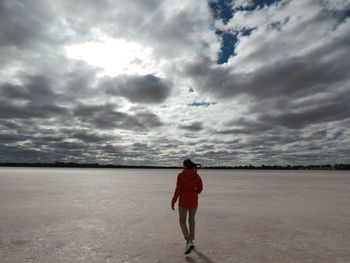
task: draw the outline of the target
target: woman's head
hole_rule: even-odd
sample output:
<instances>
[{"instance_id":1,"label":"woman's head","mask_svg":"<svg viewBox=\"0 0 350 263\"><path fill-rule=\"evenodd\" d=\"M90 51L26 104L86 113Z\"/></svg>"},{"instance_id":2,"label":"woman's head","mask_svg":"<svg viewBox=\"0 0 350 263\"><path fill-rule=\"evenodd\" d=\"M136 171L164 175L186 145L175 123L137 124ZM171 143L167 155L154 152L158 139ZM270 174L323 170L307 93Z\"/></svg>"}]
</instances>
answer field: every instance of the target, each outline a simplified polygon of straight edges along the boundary
<instances>
[{"instance_id":1,"label":"woman's head","mask_svg":"<svg viewBox=\"0 0 350 263\"><path fill-rule=\"evenodd\" d=\"M196 164L191 161L190 159L187 159L183 161L183 164L184 168L190 169L194 169L196 168Z\"/></svg>"}]
</instances>

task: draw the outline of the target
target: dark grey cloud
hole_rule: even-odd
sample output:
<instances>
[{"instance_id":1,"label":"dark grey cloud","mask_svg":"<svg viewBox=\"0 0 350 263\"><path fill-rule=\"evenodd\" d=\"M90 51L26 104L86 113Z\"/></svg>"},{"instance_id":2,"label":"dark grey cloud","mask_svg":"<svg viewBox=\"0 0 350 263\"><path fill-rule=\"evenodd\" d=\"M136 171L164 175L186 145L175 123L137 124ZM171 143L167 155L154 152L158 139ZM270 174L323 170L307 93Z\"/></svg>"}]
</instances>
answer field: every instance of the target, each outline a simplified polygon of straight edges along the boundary
<instances>
[{"instance_id":1,"label":"dark grey cloud","mask_svg":"<svg viewBox=\"0 0 350 263\"><path fill-rule=\"evenodd\" d=\"M75 142L59 141L61 142L44 143L42 144L30 143L18 145L16 144L8 145L0 144L0 157L3 162L41 162L64 161L68 162L75 161L81 161L79 162L89 161L88 154L95 149L90 149L89 145L83 143ZM96 160L95 156L93 160Z\"/></svg>"},{"instance_id":2,"label":"dark grey cloud","mask_svg":"<svg viewBox=\"0 0 350 263\"><path fill-rule=\"evenodd\" d=\"M296 58L285 61L276 62L251 73L233 73L231 68L213 65L211 60L204 58L200 61L187 65L184 73L194 78L197 84L196 86L199 90L212 95L218 98L225 99L231 98L243 94L248 94L258 99L268 99L272 97L276 98L281 96L298 97L322 91L339 82L344 81L349 79L349 55L346 53L347 47L343 46L334 50L327 50L329 55L333 52L340 54L332 60L324 62L320 59L316 58ZM321 51L314 52L315 55Z\"/></svg>"},{"instance_id":3,"label":"dark grey cloud","mask_svg":"<svg viewBox=\"0 0 350 263\"><path fill-rule=\"evenodd\" d=\"M20 129L21 125L13 120L0 120L0 125L3 126L4 129L13 130L15 130Z\"/></svg>"},{"instance_id":4,"label":"dark grey cloud","mask_svg":"<svg viewBox=\"0 0 350 263\"><path fill-rule=\"evenodd\" d=\"M111 145L121 140L118 136L111 135L106 133L99 133L95 131L77 128L65 128L49 129L36 126L27 127L21 122L22 128L15 131L3 130L0 136L0 147L1 151L0 155L3 161L30 162L74 161L83 162L93 162L100 161L104 162L109 160L116 159L114 155L122 152L118 147ZM97 160L96 156L103 154L103 159ZM113 149L114 151L107 152L106 149Z\"/></svg>"},{"instance_id":5,"label":"dark grey cloud","mask_svg":"<svg viewBox=\"0 0 350 263\"><path fill-rule=\"evenodd\" d=\"M126 75L120 76L113 78L105 78L100 84L100 88L105 90L106 94L110 95L121 96L126 98L130 101L134 103L156 104L164 102L170 94L172 88L170 82L150 74L147 75Z\"/></svg>"},{"instance_id":6,"label":"dark grey cloud","mask_svg":"<svg viewBox=\"0 0 350 263\"><path fill-rule=\"evenodd\" d=\"M50 26L55 16L51 5L46 1L36 1L32 0L26 1L4 0L0 2L0 45L22 47L27 47L39 44L42 39L53 43L54 39L50 33ZM57 35L58 39L61 35Z\"/></svg>"},{"instance_id":7,"label":"dark grey cloud","mask_svg":"<svg viewBox=\"0 0 350 263\"><path fill-rule=\"evenodd\" d=\"M66 97L56 93L52 90L50 81L44 77L40 76L26 76L23 85L16 85L5 83L0 85L0 118L6 119L17 118L47 118L53 116L63 116L69 114L68 109L58 104L59 101Z\"/></svg>"},{"instance_id":8,"label":"dark grey cloud","mask_svg":"<svg viewBox=\"0 0 350 263\"><path fill-rule=\"evenodd\" d=\"M187 6L187 8L180 9L178 12L168 16L161 15L161 11L158 16L154 18L153 26L148 26L144 32L146 38L153 42L151 43L156 46L156 52L167 57L175 57L180 53L187 53L188 48L198 45L204 48L209 45L209 38L215 39L214 32L201 36L201 33L209 28L209 22L211 19L209 15L209 11L193 6ZM155 21L158 26L154 26Z\"/></svg>"},{"instance_id":9,"label":"dark grey cloud","mask_svg":"<svg viewBox=\"0 0 350 263\"><path fill-rule=\"evenodd\" d=\"M70 141L54 141L49 144L50 148L50 151L66 152L65 153L70 155L75 153L79 153L81 154L90 147L89 146L89 145L83 142L79 142L75 141L74 142Z\"/></svg>"},{"instance_id":10,"label":"dark grey cloud","mask_svg":"<svg viewBox=\"0 0 350 263\"><path fill-rule=\"evenodd\" d=\"M350 110L347 105L349 100L349 95L344 97L340 97L335 101L331 101L325 102L318 106L298 112L290 112L286 111L272 115L273 114L261 114L259 117L260 122L268 124L272 126L280 125L286 127L296 129L304 127L309 124L327 122L329 121L342 120L350 117Z\"/></svg>"},{"instance_id":11,"label":"dark grey cloud","mask_svg":"<svg viewBox=\"0 0 350 263\"><path fill-rule=\"evenodd\" d=\"M193 158L212 165L238 165L247 164L257 165L302 164L335 162L333 160L344 160L344 153L350 150L348 147L325 147L323 142L327 140L327 133L325 130L317 131L306 136L303 131L295 131L292 133L287 129L280 129L267 133L254 134L243 139L245 140L236 140L231 142L216 140L211 144L207 144L197 143L198 147L191 155Z\"/></svg>"},{"instance_id":12,"label":"dark grey cloud","mask_svg":"<svg viewBox=\"0 0 350 263\"><path fill-rule=\"evenodd\" d=\"M102 94L102 92L95 88L95 83L98 78L98 74L101 73L101 69L90 65L83 61L74 61L69 60L61 62L63 67L68 68L59 76L63 79L62 84L64 92L71 97L82 99L94 97Z\"/></svg>"},{"instance_id":13,"label":"dark grey cloud","mask_svg":"<svg viewBox=\"0 0 350 263\"><path fill-rule=\"evenodd\" d=\"M275 127L268 123L258 120L254 120L243 117L237 119L230 121L225 124L225 128L222 130L215 130L214 133L223 134L251 134L265 132Z\"/></svg>"},{"instance_id":14,"label":"dark grey cloud","mask_svg":"<svg viewBox=\"0 0 350 263\"><path fill-rule=\"evenodd\" d=\"M194 122L190 124L185 124L179 125L179 128L182 129L195 132L198 131L200 131L204 129L203 127L203 123L198 121L196 122Z\"/></svg>"},{"instance_id":15,"label":"dark grey cloud","mask_svg":"<svg viewBox=\"0 0 350 263\"><path fill-rule=\"evenodd\" d=\"M68 112L66 108L55 105L50 105L46 104L42 105L38 105L30 104L26 106L20 106L10 103L2 101L0 101L1 105L0 106L0 118L5 118L3 119L12 118L47 118L53 116L61 115L66 115Z\"/></svg>"},{"instance_id":16,"label":"dark grey cloud","mask_svg":"<svg viewBox=\"0 0 350 263\"><path fill-rule=\"evenodd\" d=\"M164 148L158 145L153 145L146 143L138 142L130 144L125 151L128 153L128 157L139 159L141 164L144 163L148 163L151 165L157 165L155 164L160 161L158 159L160 155L161 156L160 152L162 152Z\"/></svg>"},{"instance_id":17,"label":"dark grey cloud","mask_svg":"<svg viewBox=\"0 0 350 263\"><path fill-rule=\"evenodd\" d=\"M93 105L86 105L82 104L74 108L73 111L74 116L83 124L90 125L94 126L95 128L104 129L111 128L131 130L146 131L153 128L156 128L162 125L160 118L154 113L145 111L132 114L125 113L117 110L116 109L115 105L111 104Z\"/></svg>"},{"instance_id":18,"label":"dark grey cloud","mask_svg":"<svg viewBox=\"0 0 350 263\"><path fill-rule=\"evenodd\" d=\"M0 157L3 163L4 162L37 162L42 160L46 160L48 159L43 159L40 157L44 157L46 153L45 153L39 149L34 149L24 146L26 145L16 146L9 146L4 144L0 144Z\"/></svg>"},{"instance_id":19,"label":"dark grey cloud","mask_svg":"<svg viewBox=\"0 0 350 263\"><path fill-rule=\"evenodd\" d=\"M30 76L24 76L23 85L15 85L7 83L0 86L0 92L1 90L0 96L7 98L10 100L17 100L34 101L38 104L47 103L51 103L55 100L58 100L61 95L54 92L51 86L50 79L43 76L38 75Z\"/></svg>"},{"instance_id":20,"label":"dark grey cloud","mask_svg":"<svg viewBox=\"0 0 350 263\"><path fill-rule=\"evenodd\" d=\"M104 93L93 86L99 70L81 61L74 61L59 57L53 57L52 60L53 67L41 67L33 72L38 71L38 74L30 74L30 67L27 74L23 69L16 72L11 81L0 83L0 118L9 120L6 125L15 127L18 123L9 121L12 119L21 119L22 124L26 120L33 118L37 119L36 124L40 123L39 119L46 120L46 125L48 124L48 120L54 118L55 122L50 122L50 125L66 125L70 123L73 117L72 109L79 101L91 98L103 98ZM38 57L45 60L45 55ZM63 71L61 67L65 67ZM54 67L57 67L55 72Z\"/></svg>"},{"instance_id":21,"label":"dark grey cloud","mask_svg":"<svg viewBox=\"0 0 350 263\"><path fill-rule=\"evenodd\" d=\"M118 138L115 136L108 135L104 134L99 134L95 132L91 131L88 131L82 130L80 131L76 131L70 134L70 138L78 139L79 140L86 143L99 143L104 142L106 143L114 140Z\"/></svg>"},{"instance_id":22,"label":"dark grey cloud","mask_svg":"<svg viewBox=\"0 0 350 263\"><path fill-rule=\"evenodd\" d=\"M31 137L19 134L14 133L10 134L0 134L0 142L3 143L7 143L17 141L22 141L26 140L30 138Z\"/></svg>"},{"instance_id":23,"label":"dark grey cloud","mask_svg":"<svg viewBox=\"0 0 350 263\"><path fill-rule=\"evenodd\" d=\"M243 117L227 122L222 130L215 130L214 133L225 134L256 134L269 132L280 127L284 127L290 129L301 129L309 125L326 123L339 120L346 120L350 115L350 110L347 103L350 98L348 91L343 91L341 92L334 92L334 94L329 94L323 98L316 98L306 101L299 105L293 105L293 101L284 100L278 101L268 101L265 103L261 103L257 102L251 107L249 117Z\"/></svg>"},{"instance_id":24,"label":"dark grey cloud","mask_svg":"<svg viewBox=\"0 0 350 263\"><path fill-rule=\"evenodd\" d=\"M0 134L0 142L7 144L17 144L15 143L26 141L32 145L40 147L42 145L48 146L52 147L53 144L61 143L68 140L71 142L73 141L77 143L99 144L104 143L109 143L120 139L120 137L104 133L99 133L95 131L87 130L83 130L79 128L73 129L63 128L59 128L55 130L41 129L43 128L35 127L31 130L25 129L20 132L20 130L12 131L7 130L6 133Z\"/></svg>"}]
</instances>

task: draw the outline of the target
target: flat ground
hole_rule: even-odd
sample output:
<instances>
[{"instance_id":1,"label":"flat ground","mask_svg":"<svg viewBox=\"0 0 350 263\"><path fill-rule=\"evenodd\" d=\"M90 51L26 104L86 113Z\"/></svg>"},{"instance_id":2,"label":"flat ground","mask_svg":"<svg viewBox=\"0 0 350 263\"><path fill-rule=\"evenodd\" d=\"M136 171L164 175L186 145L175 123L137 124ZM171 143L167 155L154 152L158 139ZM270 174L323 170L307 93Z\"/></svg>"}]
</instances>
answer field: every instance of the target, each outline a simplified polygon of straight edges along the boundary
<instances>
[{"instance_id":1,"label":"flat ground","mask_svg":"<svg viewBox=\"0 0 350 263\"><path fill-rule=\"evenodd\" d=\"M204 182L204 190L199 199L199 205L196 217L196 250L188 256L182 255L185 245L178 222L178 211L170 210L170 202L179 170L98 169L24 168L0 168L0 263L11 262L154 262L219 262L279 263L292 262L350 262L350 173L337 171L244 171L198 170Z\"/></svg>"}]
</instances>

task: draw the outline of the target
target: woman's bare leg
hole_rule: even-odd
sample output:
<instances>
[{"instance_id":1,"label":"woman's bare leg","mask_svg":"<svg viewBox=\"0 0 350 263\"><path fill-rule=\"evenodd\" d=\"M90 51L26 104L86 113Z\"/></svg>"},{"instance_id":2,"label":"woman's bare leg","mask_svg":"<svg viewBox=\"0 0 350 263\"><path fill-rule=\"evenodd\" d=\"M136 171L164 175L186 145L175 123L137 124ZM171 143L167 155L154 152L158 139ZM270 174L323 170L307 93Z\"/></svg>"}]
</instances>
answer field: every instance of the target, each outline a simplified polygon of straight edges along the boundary
<instances>
[{"instance_id":1,"label":"woman's bare leg","mask_svg":"<svg viewBox=\"0 0 350 263\"><path fill-rule=\"evenodd\" d=\"M197 208L193 208L189 209L189 227L190 239L193 240L195 239L195 216Z\"/></svg>"},{"instance_id":2,"label":"woman's bare leg","mask_svg":"<svg viewBox=\"0 0 350 263\"><path fill-rule=\"evenodd\" d=\"M190 236L187 227L186 223L187 213L189 209L183 208L179 206L178 208L179 210L179 220L180 226L184 236L185 240L189 240L190 238Z\"/></svg>"}]
</instances>

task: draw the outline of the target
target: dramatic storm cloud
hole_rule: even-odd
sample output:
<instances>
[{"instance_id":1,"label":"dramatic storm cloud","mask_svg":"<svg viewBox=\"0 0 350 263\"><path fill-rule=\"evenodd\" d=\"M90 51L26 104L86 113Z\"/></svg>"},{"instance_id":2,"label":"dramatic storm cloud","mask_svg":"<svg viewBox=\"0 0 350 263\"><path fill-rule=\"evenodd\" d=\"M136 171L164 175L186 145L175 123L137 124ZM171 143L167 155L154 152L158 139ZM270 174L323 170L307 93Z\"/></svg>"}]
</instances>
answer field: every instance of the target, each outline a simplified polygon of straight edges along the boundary
<instances>
[{"instance_id":1,"label":"dramatic storm cloud","mask_svg":"<svg viewBox=\"0 0 350 263\"><path fill-rule=\"evenodd\" d=\"M86 1L2 0L0 5L0 156L2 161L20 162L55 161L93 162L118 164L179 165L183 159L189 157L203 165L316 164L348 163L350 154L350 6L350 0L319 0L315 1L293 0L235 0L183 1L179 0L149 1L138 0L124 1Z\"/></svg>"}]
</instances>

